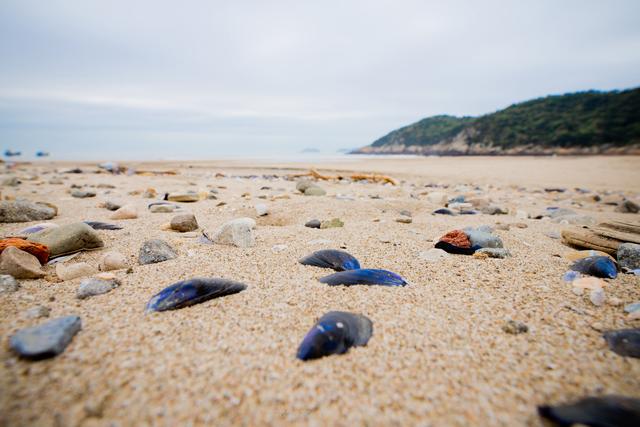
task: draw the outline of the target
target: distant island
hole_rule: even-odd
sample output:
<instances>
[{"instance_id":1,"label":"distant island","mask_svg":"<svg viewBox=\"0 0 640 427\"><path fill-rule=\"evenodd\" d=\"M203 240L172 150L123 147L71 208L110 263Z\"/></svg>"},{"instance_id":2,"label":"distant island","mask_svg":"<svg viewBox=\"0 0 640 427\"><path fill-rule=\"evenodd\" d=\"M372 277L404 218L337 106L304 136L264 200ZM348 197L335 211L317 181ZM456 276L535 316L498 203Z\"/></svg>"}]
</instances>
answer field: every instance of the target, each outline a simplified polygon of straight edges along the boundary
<instances>
[{"instance_id":1,"label":"distant island","mask_svg":"<svg viewBox=\"0 0 640 427\"><path fill-rule=\"evenodd\" d=\"M563 155L586 154L640 154L640 87L630 90L605 92L591 91L549 96L516 104L496 112L477 117L458 117L446 115L432 116L410 125L393 131L370 145L350 152L354 154L410 154L433 155L545 155L554 154Z\"/></svg>"}]
</instances>

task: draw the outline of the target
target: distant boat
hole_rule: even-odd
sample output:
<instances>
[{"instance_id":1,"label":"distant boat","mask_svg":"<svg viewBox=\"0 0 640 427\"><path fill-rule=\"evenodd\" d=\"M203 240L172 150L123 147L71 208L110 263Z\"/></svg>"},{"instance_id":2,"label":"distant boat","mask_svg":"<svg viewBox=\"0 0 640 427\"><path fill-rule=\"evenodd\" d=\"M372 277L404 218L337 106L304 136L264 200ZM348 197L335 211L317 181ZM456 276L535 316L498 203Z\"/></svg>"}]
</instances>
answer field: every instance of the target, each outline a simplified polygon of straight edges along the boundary
<instances>
[{"instance_id":1,"label":"distant boat","mask_svg":"<svg viewBox=\"0 0 640 427\"><path fill-rule=\"evenodd\" d=\"M49 152L41 151L37 151L36 154L37 157L47 157L51 154Z\"/></svg>"},{"instance_id":2,"label":"distant boat","mask_svg":"<svg viewBox=\"0 0 640 427\"><path fill-rule=\"evenodd\" d=\"M8 149L6 151L5 149L4 155L8 157L19 156L21 155L21 152L19 151L12 151Z\"/></svg>"}]
</instances>

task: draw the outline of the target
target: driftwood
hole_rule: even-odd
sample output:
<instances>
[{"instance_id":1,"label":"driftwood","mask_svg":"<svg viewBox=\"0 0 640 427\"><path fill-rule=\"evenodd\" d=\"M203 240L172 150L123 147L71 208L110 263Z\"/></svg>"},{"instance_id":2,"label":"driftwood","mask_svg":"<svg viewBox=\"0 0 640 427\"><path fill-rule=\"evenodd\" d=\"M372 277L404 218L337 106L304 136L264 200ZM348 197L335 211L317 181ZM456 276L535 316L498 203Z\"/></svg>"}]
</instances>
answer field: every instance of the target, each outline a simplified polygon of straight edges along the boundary
<instances>
[{"instance_id":1,"label":"driftwood","mask_svg":"<svg viewBox=\"0 0 640 427\"><path fill-rule=\"evenodd\" d=\"M374 182L389 183L393 185L398 185L397 181L391 177L385 175L375 174L366 174L336 175L322 175L316 170L312 168L309 172L303 173L294 174L290 174L289 177L293 178L306 177L310 177L314 178L318 180L341 180L347 178L356 181L368 180Z\"/></svg>"},{"instance_id":2,"label":"driftwood","mask_svg":"<svg viewBox=\"0 0 640 427\"><path fill-rule=\"evenodd\" d=\"M628 242L635 243L640 243L640 222L612 221L598 224L597 226L587 226L583 228L575 228L562 230L563 241L571 246L582 248L595 249L611 254L616 254L619 244Z\"/></svg>"}]
</instances>

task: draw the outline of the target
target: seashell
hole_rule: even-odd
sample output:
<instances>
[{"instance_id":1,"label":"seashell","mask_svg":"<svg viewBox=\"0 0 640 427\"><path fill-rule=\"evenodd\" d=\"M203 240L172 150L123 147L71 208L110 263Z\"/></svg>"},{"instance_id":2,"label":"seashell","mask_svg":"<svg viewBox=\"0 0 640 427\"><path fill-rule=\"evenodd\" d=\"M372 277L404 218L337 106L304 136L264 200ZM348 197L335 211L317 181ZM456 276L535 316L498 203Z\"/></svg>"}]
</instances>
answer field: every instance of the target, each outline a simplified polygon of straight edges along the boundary
<instances>
[{"instance_id":1,"label":"seashell","mask_svg":"<svg viewBox=\"0 0 640 427\"><path fill-rule=\"evenodd\" d=\"M36 257L42 265L46 264L48 260L50 255L50 251L47 246L42 244L29 241L19 238L13 237L0 240L0 253L8 247L13 246Z\"/></svg>"},{"instance_id":2,"label":"seashell","mask_svg":"<svg viewBox=\"0 0 640 427\"><path fill-rule=\"evenodd\" d=\"M357 259L345 251L337 250L327 249L317 251L299 260L300 264L332 269L336 271L340 271L360 269L360 265Z\"/></svg>"},{"instance_id":3,"label":"seashell","mask_svg":"<svg viewBox=\"0 0 640 427\"><path fill-rule=\"evenodd\" d=\"M480 246L466 247L460 247L444 241L438 241L434 246L435 248L444 250L444 251L452 254L473 255L477 250L482 248Z\"/></svg>"},{"instance_id":4,"label":"seashell","mask_svg":"<svg viewBox=\"0 0 640 427\"><path fill-rule=\"evenodd\" d=\"M640 328L635 328L633 329L612 330L604 332L603 336L611 350L617 354L626 357L640 358Z\"/></svg>"},{"instance_id":5,"label":"seashell","mask_svg":"<svg viewBox=\"0 0 640 427\"><path fill-rule=\"evenodd\" d=\"M434 211L433 210L433 214L450 215L455 215L455 214L452 210L445 208L441 208Z\"/></svg>"},{"instance_id":6,"label":"seashell","mask_svg":"<svg viewBox=\"0 0 640 427\"><path fill-rule=\"evenodd\" d=\"M353 346L364 346L368 343L373 331L373 325L370 319L363 315L345 312L335 311L324 314L309 332L305 336L297 351L297 358L303 360L307 360L319 358L333 354L341 354L345 353Z\"/></svg>"},{"instance_id":7,"label":"seashell","mask_svg":"<svg viewBox=\"0 0 640 427\"><path fill-rule=\"evenodd\" d=\"M21 236L35 233L44 229L50 228L54 228L59 227L59 225L54 223L40 223L23 229L16 233L17 236Z\"/></svg>"},{"instance_id":8,"label":"seashell","mask_svg":"<svg viewBox=\"0 0 640 427\"><path fill-rule=\"evenodd\" d=\"M372 285L395 286L404 286L408 284L402 277L390 271L378 269L359 269L355 270L349 270L336 273L320 278L319 281L333 286L338 285Z\"/></svg>"},{"instance_id":9,"label":"seashell","mask_svg":"<svg viewBox=\"0 0 640 427\"><path fill-rule=\"evenodd\" d=\"M576 261L584 258L596 256L606 256L614 260L610 255L604 252L597 250L582 250L580 251L574 251L564 255L564 258L570 261Z\"/></svg>"},{"instance_id":10,"label":"seashell","mask_svg":"<svg viewBox=\"0 0 640 427\"><path fill-rule=\"evenodd\" d=\"M460 230L454 230L447 233L438 240L444 242L445 242L457 247L462 248L471 248L471 242L468 235L464 231Z\"/></svg>"},{"instance_id":11,"label":"seashell","mask_svg":"<svg viewBox=\"0 0 640 427\"><path fill-rule=\"evenodd\" d=\"M225 279L211 278L193 278L187 280L181 281L167 287L150 299L146 307L146 312L161 311L179 309L206 301L211 299L241 292L247 288L245 284Z\"/></svg>"},{"instance_id":12,"label":"seashell","mask_svg":"<svg viewBox=\"0 0 640 427\"><path fill-rule=\"evenodd\" d=\"M577 261L571 266L571 270L580 272L581 273L597 277L614 279L617 275L617 267L610 257L606 256L595 256L583 258Z\"/></svg>"},{"instance_id":13,"label":"seashell","mask_svg":"<svg viewBox=\"0 0 640 427\"><path fill-rule=\"evenodd\" d=\"M636 426L640 425L640 399L631 398L622 396L610 395L599 397L588 397L571 404L552 406L538 406L538 415L562 426L568 426L576 424L598 427L630 426Z\"/></svg>"},{"instance_id":14,"label":"seashell","mask_svg":"<svg viewBox=\"0 0 640 427\"><path fill-rule=\"evenodd\" d=\"M83 222L96 230L119 230L124 228L118 225L96 221L85 221Z\"/></svg>"}]
</instances>

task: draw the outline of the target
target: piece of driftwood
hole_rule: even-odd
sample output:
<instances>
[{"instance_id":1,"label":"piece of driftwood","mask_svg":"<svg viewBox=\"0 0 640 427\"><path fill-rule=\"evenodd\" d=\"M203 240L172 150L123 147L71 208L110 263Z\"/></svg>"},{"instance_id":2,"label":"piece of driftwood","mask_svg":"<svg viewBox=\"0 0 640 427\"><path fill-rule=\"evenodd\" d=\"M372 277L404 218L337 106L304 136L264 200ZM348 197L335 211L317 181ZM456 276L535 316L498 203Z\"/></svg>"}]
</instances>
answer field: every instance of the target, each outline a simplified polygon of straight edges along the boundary
<instances>
[{"instance_id":1,"label":"piece of driftwood","mask_svg":"<svg viewBox=\"0 0 640 427\"><path fill-rule=\"evenodd\" d=\"M312 168L309 172L303 173L294 174L288 175L292 178L306 177L308 176L320 180L341 180L347 178L356 181L368 180L374 182L389 183L393 185L398 185L397 181L393 178L385 175L377 174L366 174L358 173L360 174L342 175L322 175L316 170Z\"/></svg>"},{"instance_id":2,"label":"piece of driftwood","mask_svg":"<svg viewBox=\"0 0 640 427\"><path fill-rule=\"evenodd\" d=\"M595 226L587 226L580 228L574 228L562 230L563 241L569 245L580 248L595 249L611 254L616 254L619 244L628 242L635 243L640 243L640 222L616 221L603 222Z\"/></svg>"}]
</instances>

